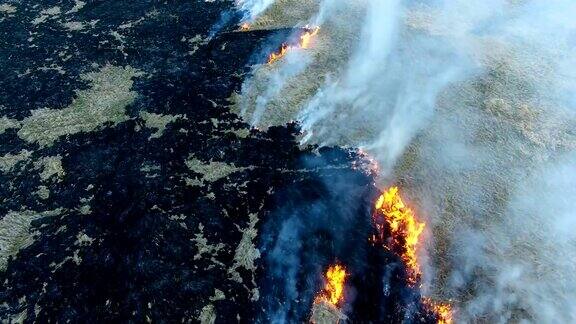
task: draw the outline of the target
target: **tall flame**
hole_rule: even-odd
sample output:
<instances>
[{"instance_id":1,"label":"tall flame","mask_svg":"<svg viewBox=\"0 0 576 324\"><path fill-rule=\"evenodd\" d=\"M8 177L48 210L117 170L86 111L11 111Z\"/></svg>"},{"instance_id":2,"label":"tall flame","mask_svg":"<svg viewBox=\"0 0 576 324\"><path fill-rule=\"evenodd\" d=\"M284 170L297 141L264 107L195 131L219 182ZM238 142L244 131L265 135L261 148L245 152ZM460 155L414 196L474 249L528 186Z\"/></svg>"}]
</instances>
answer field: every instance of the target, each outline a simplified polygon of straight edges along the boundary
<instances>
[{"instance_id":1,"label":"tall flame","mask_svg":"<svg viewBox=\"0 0 576 324\"><path fill-rule=\"evenodd\" d=\"M399 193L398 187L393 186L380 195L375 204L375 212L373 215L373 221L378 231L378 237L373 237L372 242L386 243L386 247L398 253L408 269L408 282L414 286L420 279L421 271L417 256L419 242L419 238L425 227L425 223L418 221L410 208L406 206ZM453 311L450 303L440 303L424 297L422 300L423 304L436 316L438 324L452 324ZM386 241L386 227L391 237L390 241ZM383 226L385 221L387 227Z\"/></svg>"},{"instance_id":2,"label":"tall flame","mask_svg":"<svg viewBox=\"0 0 576 324\"><path fill-rule=\"evenodd\" d=\"M325 278L326 282L325 286L322 292L318 294L316 298L316 302L323 300L335 306L341 303L343 299L344 287L345 279L347 275L346 269L341 264L330 265L325 274Z\"/></svg>"},{"instance_id":3,"label":"tall flame","mask_svg":"<svg viewBox=\"0 0 576 324\"><path fill-rule=\"evenodd\" d=\"M386 238L384 225L380 218L384 218L391 235L391 240L386 242L387 246L390 250L398 250L401 258L408 268L408 281L412 284L416 284L421 275L420 268L417 257L417 250L419 243L419 235L424 231L425 223L417 221L412 210L406 206L399 194L398 187L393 186L383 193L377 200L375 206L374 223L378 231L380 243L384 243Z\"/></svg>"},{"instance_id":4,"label":"tall flame","mask_svg":"<svg viewBox=\"0 0 576 324\"><path fill-rule=\"evenodd\" d=\"M299 38L299 42L295 45L290 45L286 43L282 44L278 52L270 54L268 58L268 64L271 64L278 60L287 54L289 50L300 49L306 49L310 48L310 45L313 38L319 31L319 27L310 28L306 26L304 28L305 32L301 34Z\"/></svg>"}]
</instances>

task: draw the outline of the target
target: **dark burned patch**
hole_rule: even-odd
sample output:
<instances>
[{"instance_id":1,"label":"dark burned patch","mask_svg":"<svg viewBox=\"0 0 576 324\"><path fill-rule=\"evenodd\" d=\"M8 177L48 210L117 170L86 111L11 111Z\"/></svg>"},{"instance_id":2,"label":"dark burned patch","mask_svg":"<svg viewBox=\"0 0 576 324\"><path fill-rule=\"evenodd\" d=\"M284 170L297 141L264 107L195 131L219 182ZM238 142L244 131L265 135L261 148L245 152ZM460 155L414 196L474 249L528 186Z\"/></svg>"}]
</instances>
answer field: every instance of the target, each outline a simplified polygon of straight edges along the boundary
<instances>
[{"instance_id":1,"label":"dark burned patch","mask_svg":"<svg viewBox=\"0 0 576 324\"><path fill-rule=\"evenodd\" d=\"M252 63L266 61L265 48L273 48L289 35L290 30L234 32L239 15L232 10L232 2L177 1L163 2L131 1L38 1L17 3L0 21L0 63L5 67L0 79L0 118L10 118L10 127L0 132L0 155L10 157L7 171L0 172L0 226L17 217L29 215L24 245L10 240L11 248L21 249L8 257L4 271L0 271L0 316L1 320L98 322L103 321L192 321L216 317L216 322L267 320L269 313L261 315L284 297L271 271L270 252L279 235L277 231L294 210L302 221L325 223L302 241L302 265L297 271L297 288L309 295L318 287L319 271L333 258L354 265L352 283L360 291L373 291L391 257L367 248L366 238L370 228L366 215L373 190L370 177L350 168L355 155L337 148L319 150L319 155L299 148L295 141L297 126L272 127L265 133L250 131L227 109L229 95L239 88ZM129 90L137 93L121 120L59 136L41 145L19 137L20 126L36 109L69 109L80 91L88 91L92 85L80 76L101 70L103 66L129 67L140 71ZM201 168L190 168L190 157L209 166L227 165L235 167L223 176L204 176ZM150 127L146 114L178 116L158 128ZM290 318L301 319L309 310L309 296L302 304L289 308ZM379 312L355 313L351 316L359 322L383 318ZM378 295L355 298L354 308L367 309ZM26 157L14 162L11 156L25 152ZM311 214L305 209L316 206Z\"/></svg>"},{"instance_id":2,"label":"dark burned patch","mask_svg":"<svg viewBox=\"0 0 576 324\"><path fill-rule=\"evenodd\" d=\"M263 256L260 268L263 312L258 317L260 322L307 322L310 317L314 298L324 284L321 279L328 266L337 263L344 265L348 272L345 302L342 309L351 323L435 323L435 317L427 311L422 303L419 288L408 286L406 269L399 257L377 245L370 244L367 239L376 233L371 220L371 210L377 190L373 185L373 177L349 168L355 156L338 149L323 149L320 156L305 156L302 166L316 171L297 177L296 181L281 188L268 203L261 241ZM336 166L346 166L342 170Z\"/></svg>"}]
</instances>

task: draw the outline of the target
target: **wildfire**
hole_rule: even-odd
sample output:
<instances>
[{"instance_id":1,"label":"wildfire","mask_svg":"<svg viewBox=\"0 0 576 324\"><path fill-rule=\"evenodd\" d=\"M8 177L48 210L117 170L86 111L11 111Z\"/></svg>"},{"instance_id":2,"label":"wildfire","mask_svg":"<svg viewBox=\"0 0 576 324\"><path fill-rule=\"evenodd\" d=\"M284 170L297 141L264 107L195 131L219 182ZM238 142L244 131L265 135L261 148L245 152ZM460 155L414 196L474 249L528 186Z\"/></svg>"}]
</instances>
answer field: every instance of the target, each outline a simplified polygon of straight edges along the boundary
<instances>
[{"instance_id":1,"label":"wildfire","mask_svg":"<svg viewBox=\"0 0 576 324\"><path fill-rule=\"evenodd\" d=\"M398 191L398 187L393 186L383 193L377 200L375 206L375 212L373 216L374 223L378 231L379 238L374 237L372 241L376 242L378 238L381 243L385 243L385 228L381 218L383 218L387 224L391 235L391 240L387 242L387 247L391 250L399 250L400 256L406 265L409 273L408 279L411 284L416 284L421 275L420 268L417 258L417 250L419 242L419 235L424 231L425 224L417 220L412 210L405 205Z\"/></svg>"},{"instance_id":2,"label":"wildfire","mask_svg":"<svg viewBox=\"0 0 576 324\"><path fill-rule=\"evenodd\" d=\"M286 43L282 44L278 52L270 54L268 58L268 64L271 64L278 60L284 56L290 51L296 49L308 49L313 38L319 31L319 27L310 28L306 26L303 33L299 36L299 42L295 45L290 45Z\"/></svg>"},{"instance_id":3,"label":"wildfire","mask_svg":"<svg viewBox=\"0 0 576 324\"><path fill-rule=\"evenodd\" d=\"M399 193L398 187L393 186L380 195L375 204L375 212L373 215L373 220L378 232L377 236L372 237L370 241L374 243L379 242L384 243L386 238L387 230L391 236L391 240L387 242L387 247L391 250L398 251L408 270L408 282L414 286L420 279L421 272L417 257L417 250L419 242L419 238L425 227L425 223L418 221L415 217L414 213L410 208L406 206ZM438 324L452 324L453 311L451 305L448 303L435 302L429 298L422 298L422 302L429 310L435 314ZM385 221L387 227L383 226Z\"/></svg>"},{"instance_id":4,"label":"wildfire","mask_svg":"<svg viewBox=\"0 0 576 324\"><path fill-rule=\"evenodd\" d=\"M323 300L335 306L336 306L342 302L343 298L344 287L345 279L347 275L346 270L341 264L336 264L329 267L326 272L325 276L326 282L325 286L323 290L316 298L316 302Z\"/></svg>"},{"instance_id":5,"label":"wildfire","mask_svg":"<svg viewBox=\"0 0 576 324\"><path fill-rule=\"evenodd\" d=\"M241 24L239 28L241 32L242 31L246 31L250 28L250 24L246 22L245 22Z\"/></svg>"},{"instance_id":6,"label":"wildfire","mask_svg":"<svg viewBox=\"0 0 576 324\"><path fill-rule=\"evenodd\" d=\"M428 298L423 299L424 304L430 308L436 315L438 324L453 324L453 311L451 305L448 303L443 303L435 302Z\"/></svg>"},{"instance_id":7,"label":"wildfire","mask_svg":"<svg viewBox=\"0 0 576 324\"><path fill-rule=\"evenodd\" d=\"M356 169L360 169L367 173L375 175L379 173L379 167L378 162L365 151L362 149L358 149L358 154L361 158L353 162L352 168Z\"/></svg>"}]
</instances>

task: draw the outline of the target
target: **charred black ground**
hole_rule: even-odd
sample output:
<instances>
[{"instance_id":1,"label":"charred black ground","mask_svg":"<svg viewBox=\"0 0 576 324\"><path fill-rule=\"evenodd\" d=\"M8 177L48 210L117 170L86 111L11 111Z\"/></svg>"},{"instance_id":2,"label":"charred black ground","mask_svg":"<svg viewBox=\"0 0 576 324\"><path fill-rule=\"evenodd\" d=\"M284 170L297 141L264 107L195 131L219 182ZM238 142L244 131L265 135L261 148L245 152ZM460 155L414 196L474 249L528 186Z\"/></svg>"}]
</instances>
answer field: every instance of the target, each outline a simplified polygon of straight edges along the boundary
<instances>
[{"instance_id":1,"label":"charred black ground","mask_svg":"<svg viewBox=\"0 0 576 324\"><path fill-rule=\"evenodd\" d=\"M0 318L4 321L142 322L146 321L267 322L281 309L291 323L304 321L309 314L313 296L321 284L320 276L327 265L339 260L351 271L348 315L354 323L434 321L420 306L418 291L407 287L401 262L391 254L368 244L367 237L371 234L370 209L376 191L370 175L351 167L358 156L341 148L300 149L295 141L298 126L274 127L265 132L249 131L247 126L228 110L228 97L238 89L253 64L265 62L269 52L290 36L291 30L235 32L239 17L231 2L177 1L39 1L6 3L15 9L0 13L0 61L5 70L0 77L0 115L21 124L0 133L0 153L7 162L22 151L27 154L0 173L0 218L7 224L8 215L39 215L21 236L32 239L9 257L4 271L0 272ZM102 70L103 66L130 67L139 71L131 90L138 94L125 108L125 119L103 123L91 131L72 132L45 146L25 138L19 130L38 109L67 109L79 92L92 86L82 75ZM62 174L45 178L38 165L48 157L60 157ZM252 243L262 255L253 259L256 271L238 260L238 248L249 248ZM157 136L157 129L150 126L143 113L174 117ZM204 168L214 162L210 170L217 172L225 165L234 169L223 176L210 178L193 165L199 162ZM286 292L287 271L293 271L296 297ZM297 235L285 237L282 228L299 231ZM387 277L392 278L390 288L382 284ZM277 244L287 239L287 250ZM50 194L37 194L42 187Z\"/></svg>"}]
</instances>

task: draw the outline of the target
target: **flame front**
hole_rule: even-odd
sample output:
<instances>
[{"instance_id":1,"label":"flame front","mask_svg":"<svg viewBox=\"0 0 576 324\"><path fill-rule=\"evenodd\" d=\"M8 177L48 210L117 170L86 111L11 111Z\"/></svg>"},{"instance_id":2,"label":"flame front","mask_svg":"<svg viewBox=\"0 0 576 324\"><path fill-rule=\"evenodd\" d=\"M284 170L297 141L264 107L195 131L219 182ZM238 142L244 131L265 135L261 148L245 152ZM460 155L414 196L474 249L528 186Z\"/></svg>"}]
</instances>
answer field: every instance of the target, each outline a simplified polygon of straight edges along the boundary
<instances>
[{"instance_id":1,"label":"flame front","mask_svg":"<svg viewBox=\"0 0 576 324\"><path fill-rule=\"evenodd\" d=\"M437 324L453 324L453 313L452 306L448 303L436 302L428 298L424 298L423 301L426 306L437 316Z\"/></svg>"},{"instance_id":2,"label":"flame front","mask_svg":"<svg viewBox=\"0 0 576 324\"><path fill-rule=\"evenodd\" d=\"M336 306L342 302L343 298L344 289L344 285L347 274L346 269L341 264L336 264L329 267L326 272L325 275L326 284L322 292L320 292L316 298L316 303L320 300L324 300L332 305Z\"/></svg>"},{"instance_id":3,"label":"flame front","mask_svg":"<svg viewBox=\"0 0 576 324\"><path fill-rule=\"evenodd\" d=\"M268 58L268 64L271 64L278 60L284 56L285 56L289 49L293 48L292 47L284 43L283 43L279 51L275 53L271 53Z\"/></svg>"},{"instance_id":4,"label":"flame front","mask_svg":"<svg viewBox=\"0 0 576 324\"><path fill-rule=\"evenodd\" d=\"M318 25L317 27L311 28L306 27L306 31L300 36L300 42L299 44L300 48L307 49L309 48L313 37L318 33L319 29Z\"/></svg>"},{"instance_id":5,"label":"flame front","mask_svg":"<svg viewBox=\"0 0 576 324\"><path fill-rule=\"evenodd\" d=\"M418 221L410 208L406 206L399 193L398 187L393 186L380 195L375 204L375 212L373 215L373 221L378 231L378 236L373 237L371 241L374 243L379 242L386 245L387 248L398 253L405 264L408 272L408 282L413 285L419 282L421 275L420 267L417 256L418 254L419 238L425 227L425 223ZM423 304L436 316L438 324L451 324L453 315L452 306L448 303L440 303L424 297L422 300ZM388 230L391 237L389 241L387 238Z\"/></svg>"},{"instance_id":6,"label":"flame front","mask_svg":"<svg viewBox=\"0 0 576 324\"><path fill-rule=\"evenodd\" d=\"M405 205L398 191L398 187L393 186L386 191L377 199L375 206L375 212L373 216L373 220L378 232L379 238L373 238L373 240L379 239L382 244L386 243L386 246L391 250L398 251L399 255L406 265L408 270L408 279L411 284L416 284L421 275L420 268L417 257L417 250L419 243L419 236L424 231L425 224L417 220L412 210ZM381 218L385 221L390 232L391 237L391 241L386 241L385 228Z\"/></svg>"},{"instance_id":7,"label":"flame front","mask_svg":"<svg viewBox=\"0 0 576 324\"><path fill-rule=\"evenodd\" d=\"M301 34L299 38L299 42L295 45L289 45L285 43L282 44L279 51L275 53L271 53L268 58L268 64L271 64L278 60L287 54L289 50L300 49L306 49L310 48L310 45L313 38L319 31L319 27L310 28L308 27L304 27L305 32Z\"/></svg>"}]
</instances>

